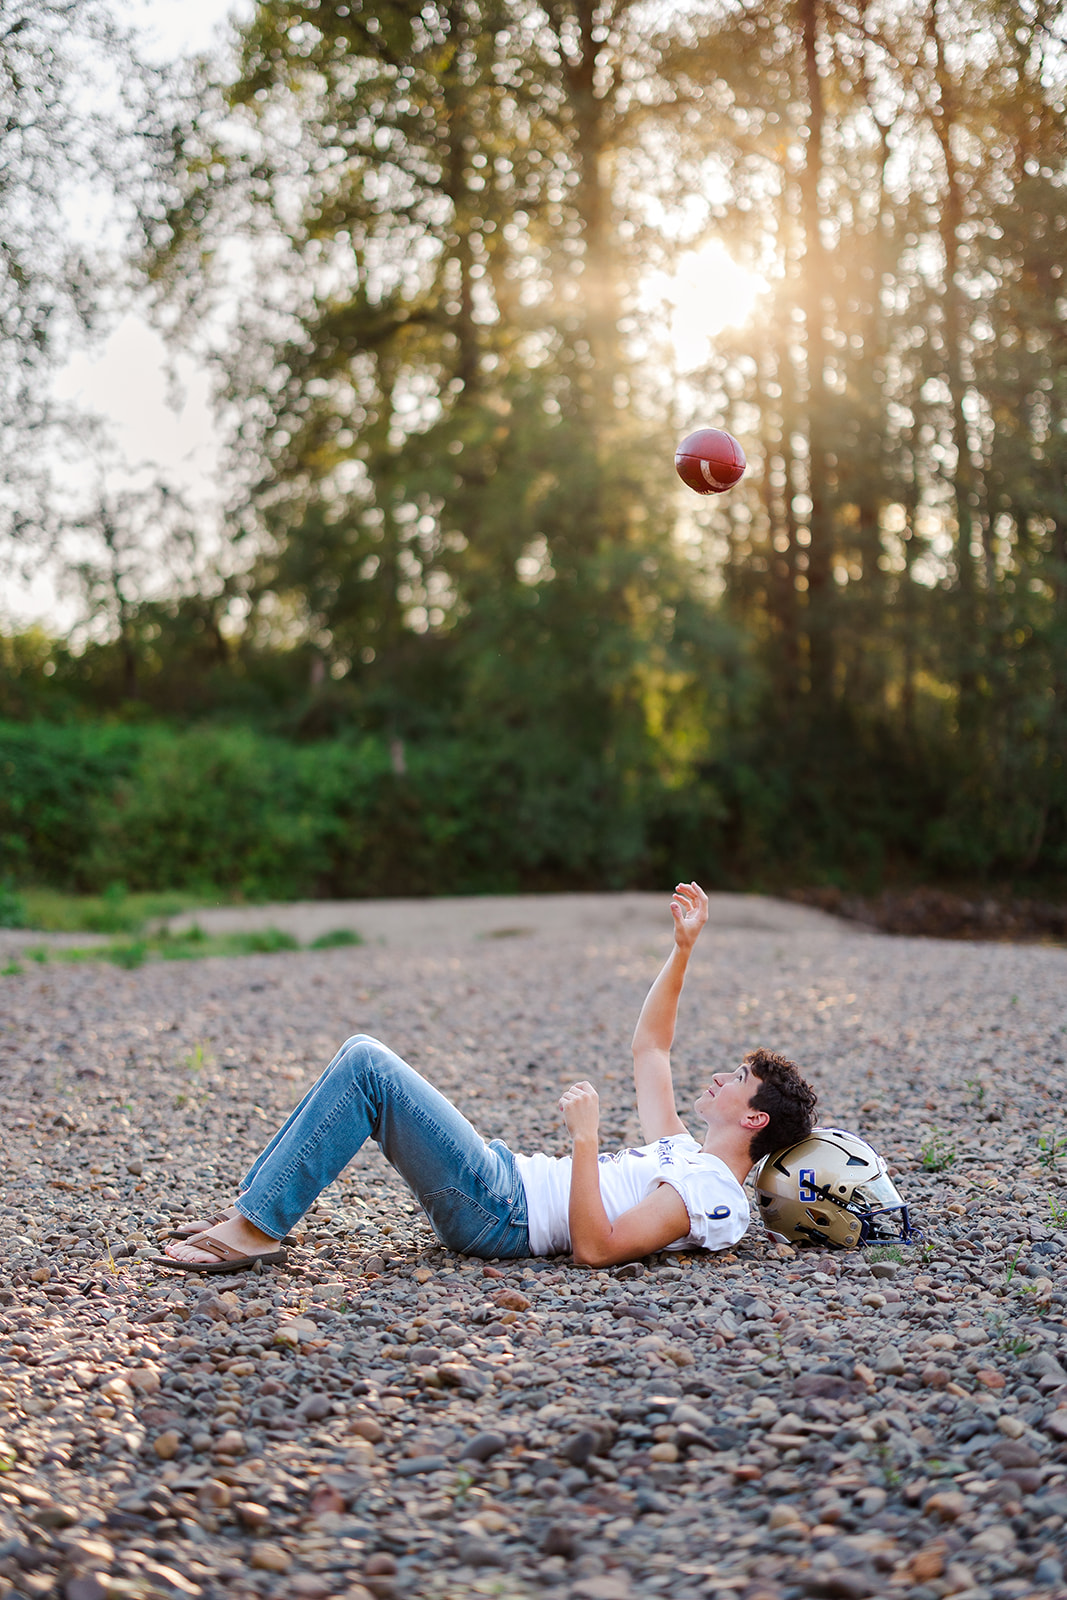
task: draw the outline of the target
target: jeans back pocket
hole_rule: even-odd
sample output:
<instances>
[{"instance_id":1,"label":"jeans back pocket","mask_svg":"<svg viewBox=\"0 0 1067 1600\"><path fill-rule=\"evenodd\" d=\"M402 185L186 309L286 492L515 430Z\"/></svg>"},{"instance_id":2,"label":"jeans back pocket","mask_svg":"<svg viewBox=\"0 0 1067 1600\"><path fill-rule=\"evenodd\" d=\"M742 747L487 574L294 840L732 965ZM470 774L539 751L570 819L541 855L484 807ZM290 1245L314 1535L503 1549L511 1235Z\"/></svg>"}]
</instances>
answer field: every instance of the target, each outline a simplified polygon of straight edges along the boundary
<instances>
[{"instance_id":1,"label":"jeans back pocket","mask_svg":"<svg viewBox=\"0 0 1067 1600\"><path fill-rule=\"evenodd\" d=\"M468 1254L477 1254L479 1245L499 1226L500 1218L489 1211L476 1200L458 1188L446 1187L421 1196L421 1203L437 1236L449 1249Z\"/></svg>"}]
</instances>

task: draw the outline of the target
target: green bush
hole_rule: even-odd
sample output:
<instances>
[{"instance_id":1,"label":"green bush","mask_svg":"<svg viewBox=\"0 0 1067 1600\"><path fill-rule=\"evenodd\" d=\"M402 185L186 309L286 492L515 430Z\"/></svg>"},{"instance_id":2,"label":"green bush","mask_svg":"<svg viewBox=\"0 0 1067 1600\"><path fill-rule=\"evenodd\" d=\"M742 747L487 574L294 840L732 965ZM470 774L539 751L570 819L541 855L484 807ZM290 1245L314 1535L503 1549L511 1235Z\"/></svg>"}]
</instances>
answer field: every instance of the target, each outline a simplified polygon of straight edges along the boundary
<instances>
[{"instance_id":1,"label":"green bush","mask_svg":"<svg viewBox=\"0 0 1067 1600\"><path fill-rule=\"evenodd\" d=\"M149 895L243 898L354 897L661 886L684 875L721 887L771 888L811 882L875 891L883 881L1008 873L1020 853L994 790L976 795L968 833L957 797L967 792L963 775L938 758L919 771L890 745L843 724L772 738L766 729L724 736L718 758L688 773L659 772L577 749L543 729L499 729L467 738L428 735L407 745L405 771L397 773L387 740L376 734L301 743L244 727L140 725L133 727L0 723L0 882L95 892L97 900L79 902L75 925L134 936L169 903ZM11 887L0 897L0 923L24 917L48 896ZM1050 807L1044 835L1045 861L1065 861L1063 807ZM1028 814L1020 836L1038 837Z\"/></svg>"},{"instance_id":2,"label":"green bush","mask_svg":"<svg viewBox=\"0 0 1067 1600\"><path fill-rule=\"evenodd\" d=\"M25 901L5 883L0 883L0 928L14 929L25 928L28 924Z\"/></svg>"},{"instance_id":3,"label":"green bush","mask_svg":"<svg viewBox=\"0 0 1067 1600\"><path fill-rule=\"evenodd\" d=\"M21 882L38 881L65 888L86 887L82 874L96 841L98 823L97 806L112 794L118 781L135 769L146 736L140 728L91 725L58 725L42 722L23 724L0 722L0 873ZM115 872L103 885L123 875Z\"/></svg>"},{"instance_id":4,"label":"green bush","mask_svg":"<svg viewBox=\"0 0 1067 1600\"><path fill-rule=\"evenodd\" d=\"M95 806L96 833L78 871L92 883L121 879L134 889L212 887L258 899L300 895L355 896L480 891L632 882L644 867L647 848L643 819L621 783L591 761L570 765L517 739L508 747L479 748L455 739L410 748L403 776L393 770L385 740L374 738L301 745L242 729L195 728L181 734L154 729L145 734L139 760Z\"/></svg>"},{"instance_id":5,"label":"green bush","mask_svg":"<svg viewBox=\"0 0 1067 1600\"><path fill-rule=\"evenodd\" d=\"M98 884L122 878L134 889L172 889L216 886L254 898L284 897L316 891L328 882L332 852L344 826L336 811L336 750L296 746L242 729L195 728L185 733L156 729L146 732L138 761L96 805L96 835L85 857L85 875Z\"/></svg>"},{"instance_id":6,"label":"green bush","mask_svg":"<svg viewBox=\"0 0 1067 1600\"><path fill-rule=\"evenodd\" d=\"M152 891L216 891L251 899L505 891L514 889L625 885L649 872L648 796L600 762L570 759L567 753L519 733L492 747L451 738L408 747L406 773L394 771L387 742L379 737L300 744L244 728L201 726L182 731L154 725L120 729L0 724L0 763L6 763L0 817L5 866L15 879L99 893L91 918L100 931L133 932L142 919L126 897Z\"/></svg>"}]
</instances>

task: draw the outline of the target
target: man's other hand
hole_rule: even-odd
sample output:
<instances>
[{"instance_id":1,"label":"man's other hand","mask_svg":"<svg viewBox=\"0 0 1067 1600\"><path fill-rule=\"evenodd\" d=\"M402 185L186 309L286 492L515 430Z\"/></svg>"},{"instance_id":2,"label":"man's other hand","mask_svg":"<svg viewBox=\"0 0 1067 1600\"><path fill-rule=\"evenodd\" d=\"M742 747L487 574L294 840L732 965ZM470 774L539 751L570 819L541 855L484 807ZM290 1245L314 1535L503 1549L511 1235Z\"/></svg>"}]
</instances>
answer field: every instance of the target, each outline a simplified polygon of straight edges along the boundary
<instances>
[{"instance_id":1,"label":"man's other hand","mask_svg":"<svg viewBox=\"0 0 1067 1600\"><path fill-rule=\"evenodd\" d=\"M597 1136L599 1120L599 1100L597 1092L589 1082L581 1081L568 1088L560 1098L559 1105L568 1129L573 1138Z\"/></svg>"},{"instance_id":2,"label":"man's other hand","mask_svg":"<svg viewBox=\"0 0 1067 1600\"><path fill-rule=\"evenodd\" d=\"M671 901L671 909L674 920L676 946L687 955L691 952L698 936L708 919L708 896L696 882L686 884L678 884Z\"/></svg>"}]
</instances>

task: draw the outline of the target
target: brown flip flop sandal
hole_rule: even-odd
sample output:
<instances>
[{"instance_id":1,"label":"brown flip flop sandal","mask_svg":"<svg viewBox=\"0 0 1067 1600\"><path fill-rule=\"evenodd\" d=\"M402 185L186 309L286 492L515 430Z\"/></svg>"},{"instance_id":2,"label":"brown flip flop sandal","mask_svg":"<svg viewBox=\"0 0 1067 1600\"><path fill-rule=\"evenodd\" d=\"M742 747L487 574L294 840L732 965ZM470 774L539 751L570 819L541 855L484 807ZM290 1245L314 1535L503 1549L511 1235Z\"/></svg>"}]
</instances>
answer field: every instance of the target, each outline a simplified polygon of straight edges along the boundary
<instances>
[{"instance_id":1,"label":"brown flip flop sandal","mask_svg":"<svg viewBox=\"0 0 1067 1600\"><path fill-rule=\"evenodd\" d=\"M173 1239L187 1242L201 1233L230 1219L232 1213L224 1212L218 1214L207 1221L185 1223L163 1235L164 1239ZM292 1234L287 1234L278 1242L283 1245L295 1245L299 1242Z\"/></svg>"},{"instance_id":2,"label":"brown flip flop sandal","mask_svg":"<svg viewBox=\"0 0 1067 1600\"><path fill-rule=\"evenodd\" d=\"M262 1266L284 1266L287 1261L287 1250L280 1248L273 1251L245 1254L219 1240L206 1237L195 1236L187 1241L219 1258L214 1262L187 1262L166 1255L148 1258L155 1265L178 1271L205 1274L217 1274L232 1273L251 1269L256 1270Z\"/></svg>"}]
</instances>

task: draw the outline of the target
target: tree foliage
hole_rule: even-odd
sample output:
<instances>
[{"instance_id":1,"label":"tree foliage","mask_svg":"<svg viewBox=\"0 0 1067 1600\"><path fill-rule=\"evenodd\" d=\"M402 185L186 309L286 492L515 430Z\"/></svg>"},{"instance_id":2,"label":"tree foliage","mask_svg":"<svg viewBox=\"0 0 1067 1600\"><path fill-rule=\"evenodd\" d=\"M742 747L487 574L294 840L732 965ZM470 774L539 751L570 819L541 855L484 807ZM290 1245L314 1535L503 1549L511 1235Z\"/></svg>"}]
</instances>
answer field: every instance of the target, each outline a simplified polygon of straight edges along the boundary
<instances>
[{"instance_id":1,"label":"tree foliage","mask_svg":"<svg viewBox=\"0 0 1067 1600\"><path fill-rule=\"evenodd\" d=\"M1062 861L1065 804L1063 386L1064 100L1067 54L1054 11L1011 4L947 5L934 0L884 12L801 1L749 11L730 36L712 24L679 58L691 93L714 70L729 113L719 132L731 173L728 226L733 245L770 278L769 315L721 346L707 378L756 450L763 481L733 499L728 591L732 615L760 635L781 719L765 711L757 737L791 740L799 774L861 740L866 767L889 775L902 759L936 813L923 830L926 859L960 874L1032 869L1041 858Z\"/></svg>"},{"instance_id":2,"label":"tree foliage","mask_svg":"<svg viewBox=\"0 0 1067 1600\"><path fill-rule=\"evenodd\" d=\"M903 5L790 0L670 8L656 33L631 0L397 0L262 0L227 64L209 63L158 126L159 201L145 212L145 265L163 310L188 337L213 318L228 274L242 289L230 340L216 346L241 485L233 528L249 553L243 577L202 596L123 612L107 643L54 661L53 683L83 702L98 682L117 705L134 674L143 703L173 713L177 681L195 710L258 717L297 739L376 738L400 787L466 749L477 803L513 824L570 789L599 811L619 877L633 881L694 849L720 881L787 876L1025 876L1067 869L1067 372L1064 281L1066 51L1061 17L1045 0L909 0ZM704 368L681 372L644 292L651 273L713 237L767 284L750 324L721 333ZM710 507L682 497L669 468L676 435L694 422L721 421L743 440L753 466L743 485ZM551 856L579 879L597 852L525 857L517 839L510 859L535 880Z\"/></svg>"}]
</instances>

